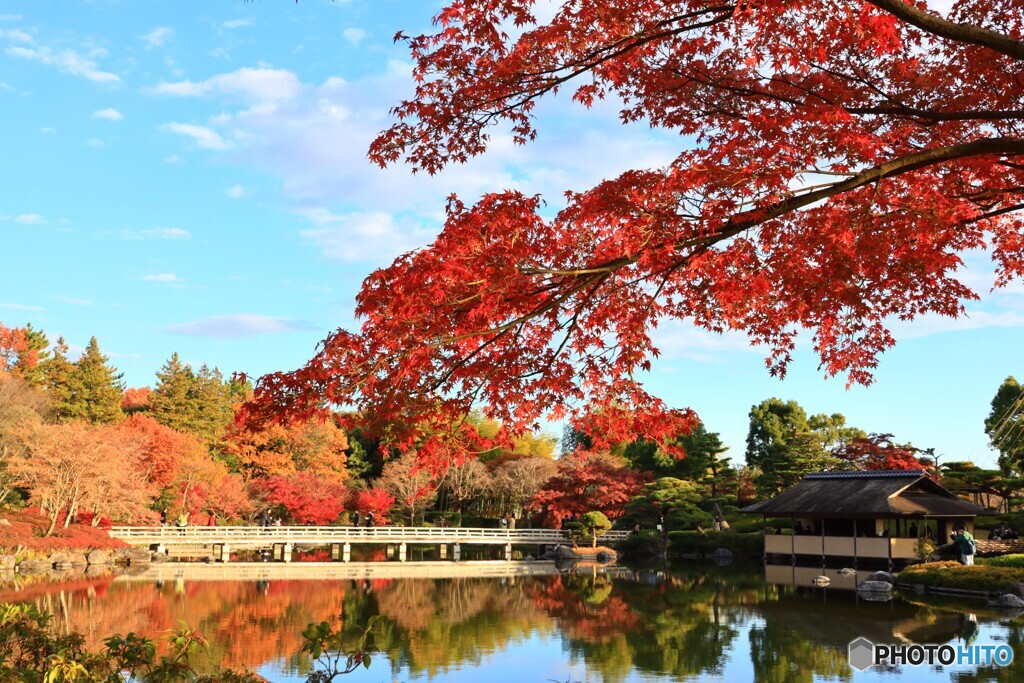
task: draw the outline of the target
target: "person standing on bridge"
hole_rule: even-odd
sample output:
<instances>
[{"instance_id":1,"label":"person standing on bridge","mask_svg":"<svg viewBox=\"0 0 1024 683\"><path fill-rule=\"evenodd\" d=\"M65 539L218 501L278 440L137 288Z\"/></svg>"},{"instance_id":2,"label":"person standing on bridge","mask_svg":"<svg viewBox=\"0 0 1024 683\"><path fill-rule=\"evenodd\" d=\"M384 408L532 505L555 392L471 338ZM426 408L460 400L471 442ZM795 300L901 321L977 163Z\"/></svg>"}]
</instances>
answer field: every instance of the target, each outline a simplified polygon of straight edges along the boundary
<instances>
[{"instance_id":1,"label":"person standing on bridge","mask_svg":"<svg viewBox=\"0 0 1024 683\"><path fill-rule=\"evenodd\" d=\"M374 526L374 515L372 511L367 513L366 520L366 527L370 528Z\"/></svg>"}]
</instances>

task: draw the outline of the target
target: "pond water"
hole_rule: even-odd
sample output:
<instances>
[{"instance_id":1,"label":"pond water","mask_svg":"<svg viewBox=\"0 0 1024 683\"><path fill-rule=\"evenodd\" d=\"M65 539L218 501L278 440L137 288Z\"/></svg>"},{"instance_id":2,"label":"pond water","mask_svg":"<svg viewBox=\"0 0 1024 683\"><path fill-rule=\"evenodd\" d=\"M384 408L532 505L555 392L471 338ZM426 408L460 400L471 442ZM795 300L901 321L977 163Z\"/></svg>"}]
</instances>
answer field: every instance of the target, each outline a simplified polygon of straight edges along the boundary
<instances>
[{"instance_id":1,"label":"pond water","mask_svg":"<svg viewBox=\"0 0 1024 683\"><path fill-rule=\"evenodd\" d=\"M630 681L753 681L764 682L830 680L885 681L1024 681L1024 621L986 610L980 601L952 601L907 594L887 602L867 602L847 590L798 586L802 580L787 568L767 572L761 564L691 564L666 570L614 568L610 573L592 567L564 573L536 564L528 576L523 564L491 563L478 571L492 576L398 578L393 561L367 578L295 579L311 567L275 577L272 569L262 570L260 580L239 580L217 567L191 567L182 577L166 566L136 577L82 577L65 583L0 584L0 601L30 602L55 614L55 628L83 633L95 650L109 634L132 631L156 637L183 621L205 633L211 645L200 666L249 667L274 682L303 682L309 665L299 654L305 625L325 620L356 627L379 613L374 643L379 650L370 667L339 679L353 683L395 681L623 682ZM965 635L975 644L1009 644L1015 652L1015 663L1008 668L959 665L945 667L911 666L857 672L847 665L847 644L861 635L876 643L902 642L963 644Z\"/></svg>"}]
</instances>

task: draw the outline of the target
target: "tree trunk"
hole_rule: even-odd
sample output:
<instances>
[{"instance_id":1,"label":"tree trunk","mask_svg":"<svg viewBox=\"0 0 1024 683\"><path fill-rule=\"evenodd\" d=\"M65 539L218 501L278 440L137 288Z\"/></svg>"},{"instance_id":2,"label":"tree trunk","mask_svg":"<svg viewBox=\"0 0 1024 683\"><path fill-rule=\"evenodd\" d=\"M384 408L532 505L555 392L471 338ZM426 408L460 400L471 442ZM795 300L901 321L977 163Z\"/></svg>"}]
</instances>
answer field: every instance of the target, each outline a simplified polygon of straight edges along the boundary
<instances>
[{"instance_id":1,"label":"tree trunk","mask_svg":"<svg viewBox=\"0 0 1024 683\"><path fill-rule=\"evenodd\" d=\"M49 537L53 532L56 526L57 522L57 511L52 511L49 513L50 517L50 523L43 537Z\"/></svg>"}]
</instances>

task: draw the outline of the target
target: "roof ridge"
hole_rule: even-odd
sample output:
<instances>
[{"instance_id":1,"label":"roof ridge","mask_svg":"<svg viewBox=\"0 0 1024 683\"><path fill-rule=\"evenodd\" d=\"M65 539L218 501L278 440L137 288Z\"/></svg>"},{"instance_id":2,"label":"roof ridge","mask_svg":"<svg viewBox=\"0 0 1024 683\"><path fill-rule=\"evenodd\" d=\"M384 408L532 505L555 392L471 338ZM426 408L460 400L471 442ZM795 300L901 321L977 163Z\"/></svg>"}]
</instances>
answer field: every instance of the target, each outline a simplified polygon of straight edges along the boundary
<instances>
[{"instance_id":1,"label":"roof ridge","mask_svg":"<svg viewBox=\"0 0 1024 683\"><path fill-rule=\"evenodd\" d=\"M862 478L899 478L920 477L928 475L925 470L866 470L864 471L842 471L809 473L802 478L807 479L839 479Z\"/></svg>"}]
</instances>

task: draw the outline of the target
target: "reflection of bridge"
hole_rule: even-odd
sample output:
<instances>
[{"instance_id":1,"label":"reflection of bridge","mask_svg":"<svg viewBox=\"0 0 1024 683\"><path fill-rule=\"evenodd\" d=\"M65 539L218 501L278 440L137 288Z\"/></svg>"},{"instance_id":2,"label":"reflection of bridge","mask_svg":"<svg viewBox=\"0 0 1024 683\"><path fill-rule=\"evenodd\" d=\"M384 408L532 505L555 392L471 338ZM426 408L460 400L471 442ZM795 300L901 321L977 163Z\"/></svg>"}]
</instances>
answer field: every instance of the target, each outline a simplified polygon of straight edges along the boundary
<instances>
[{"instance_id":1,"label":"reflection of bridge","mask_svg":"<svg viewBox=\"0 0 1024 683\"><path fill-rule=\"evenodd\" d=\"M632 577L632 571L615 565L576 567L560 567L553 561L485 561L446 562L432 561L397 563L377 562L327 563L323 562L210 564L202 563L174 563L155 565L138 574L117 576L114 580L119 582L156 581L217 581L352 580L406 578L417 579L468 578L499 578L533 576L550 576L569 571L604 574L616 577Z\"/></svg>"},{"instance_id":2,"label":"reflection of bridge","mask_svg":"<svg viewBox=\"0 0 1024 683\"><path fill-rule=\"evenodd\" d=\"M408 544L439 546L440 558L447 558L450 545L452 559L459 560L462 545L504 546L506 560L512 559L512 545L552 545L571 541L570 532L553 529L502 529L415 527L345 527L311 526L256 527L246 526L224 527L114 527L109 534L131 545L142 546L160 546L177 554L186 554L190 550L213 554L215 559L226 561L232 549L271 549L275 560L290 561L292 551L296 546L317 547L330 546L333 559L349 562L352 544L388 546L389 557L397 551L399 561L405 562ZM627 531L608 531L600 539L614 542L628 536Z\"/></svg>"}]
</instances>

